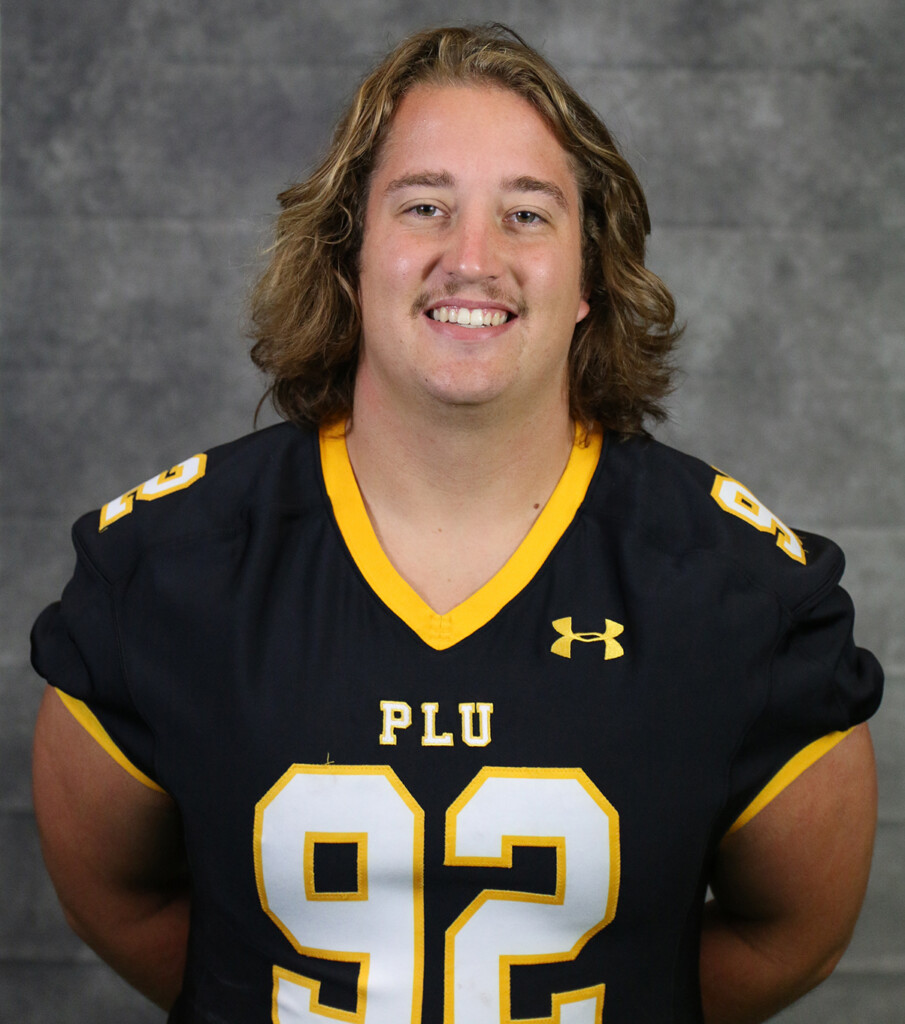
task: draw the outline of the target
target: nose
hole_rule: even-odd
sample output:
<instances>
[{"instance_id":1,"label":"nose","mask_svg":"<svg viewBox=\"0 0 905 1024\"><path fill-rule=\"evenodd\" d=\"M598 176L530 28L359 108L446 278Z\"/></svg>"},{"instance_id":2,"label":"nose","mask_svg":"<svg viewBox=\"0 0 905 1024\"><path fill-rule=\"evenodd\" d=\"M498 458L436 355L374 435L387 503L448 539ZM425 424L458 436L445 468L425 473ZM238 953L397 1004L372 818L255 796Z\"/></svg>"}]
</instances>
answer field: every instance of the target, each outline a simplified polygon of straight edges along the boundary
<instances>
[{"instance_id":1,"label":"nose","mask_svg":"<svg viewBox=\"0 0 905 1024\"><path fill-rule=\"evenodd\" d=\"M446 245L443 256L443 270L451 276L472 281L498 278L501 272L501 241L499 237L499 229L492 216L475 211L460 211L455 218L446 237Z\"/></svg>"}]
</instances>

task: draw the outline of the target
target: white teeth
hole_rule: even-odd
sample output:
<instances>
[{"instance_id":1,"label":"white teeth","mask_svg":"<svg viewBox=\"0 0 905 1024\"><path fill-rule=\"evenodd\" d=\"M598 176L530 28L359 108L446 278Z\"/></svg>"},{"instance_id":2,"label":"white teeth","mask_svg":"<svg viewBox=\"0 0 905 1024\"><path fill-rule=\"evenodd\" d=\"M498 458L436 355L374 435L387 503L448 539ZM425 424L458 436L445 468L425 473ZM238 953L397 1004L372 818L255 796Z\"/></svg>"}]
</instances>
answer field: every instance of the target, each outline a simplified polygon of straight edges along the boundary
<instances>
[{"instance_id":1,"label":"white teeth","mask_svg":"<svg viewBox=\"0 0 905 1024\"><path fill-rule=\"evenodd\" d=\"M469 309L462 307L454 307L441 306L430 310L430 316L435 320L445 323L456 323L462 326L476 327L499 326L508 320L509 314L503 310L479 309Z\"/></svg>"}]
</instances>

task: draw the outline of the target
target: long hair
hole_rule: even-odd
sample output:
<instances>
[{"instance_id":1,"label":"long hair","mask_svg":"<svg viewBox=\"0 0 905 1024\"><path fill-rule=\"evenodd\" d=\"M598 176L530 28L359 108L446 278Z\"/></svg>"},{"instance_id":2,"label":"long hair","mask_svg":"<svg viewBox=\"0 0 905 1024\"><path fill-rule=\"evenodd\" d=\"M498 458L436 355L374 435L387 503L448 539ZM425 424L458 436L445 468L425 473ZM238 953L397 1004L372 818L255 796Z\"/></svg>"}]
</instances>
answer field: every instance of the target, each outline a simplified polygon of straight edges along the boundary
<instances>
[{"instance_id":1,"label":"long hair","mask_svg":"<svg viewBox=\"0 0 905 1024\"><path fill-rule=\"evenodd\" d=\"M370 178L399 101L414 85L489 84L513 91L537 109L571 159L581 200L583 281L591 311L576 326L569 353L569 394L571 418L589 430L595 423L623 434L645 433L644 420L666 418L661 402L671 389L671 350L679 335L673 298L660 279L644 266L645 242L651 226L642 186L598 116L541 55L511 30L496 23L488 26L441 28L418 33L403 41L366 77L337 126L325 157L308 179L283 191L269 263L250 295L249 313L252 361L271 379L266 395L285 419L319 426L350 415L361 337L361 318L357 290L359 257Z\"/></svg>"}]
</instances>

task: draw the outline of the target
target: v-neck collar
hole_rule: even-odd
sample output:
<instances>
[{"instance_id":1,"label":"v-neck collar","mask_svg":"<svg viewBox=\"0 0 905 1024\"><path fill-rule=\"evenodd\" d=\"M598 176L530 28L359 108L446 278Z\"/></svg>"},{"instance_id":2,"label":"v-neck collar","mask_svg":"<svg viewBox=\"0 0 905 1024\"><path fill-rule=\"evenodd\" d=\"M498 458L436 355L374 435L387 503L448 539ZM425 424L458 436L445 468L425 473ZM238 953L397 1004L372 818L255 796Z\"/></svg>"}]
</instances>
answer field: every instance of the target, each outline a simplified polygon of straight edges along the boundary
<instances>
[{"instance_id":1,"label":"v-neck collar","mask_svg":"<svg viewBox=\"0 0 905 1024\"><path fill-rule=\"evenodd\" d=\"M371 588L384 604L434 650L448 649L485 625L528 584L541 567L573 519L584 498L598 462L601 449L601 434L597 431L591 434L586 445L575 441L566 467L546 505L517 549L493 577L462 602L444 614L436 613L399 574L381 547L367 513L348 455L343 428L331 427L320 431L320 454L324 483L343 539L356 565Z\"/></svg>"}]
</instances>

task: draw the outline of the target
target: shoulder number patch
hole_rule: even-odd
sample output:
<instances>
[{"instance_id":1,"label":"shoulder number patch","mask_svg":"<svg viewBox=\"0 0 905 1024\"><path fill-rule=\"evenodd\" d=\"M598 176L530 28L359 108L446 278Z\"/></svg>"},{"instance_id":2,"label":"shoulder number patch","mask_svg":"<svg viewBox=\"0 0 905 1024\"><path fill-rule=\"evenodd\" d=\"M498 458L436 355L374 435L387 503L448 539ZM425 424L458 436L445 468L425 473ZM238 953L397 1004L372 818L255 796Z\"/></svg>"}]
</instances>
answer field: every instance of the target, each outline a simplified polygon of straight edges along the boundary
<instances>
[{"instance_id":1,"label":"shoulder number patch","mask_svg":"<svg viewBox=\"0 0 905 1024\"><path fill-rule=\"evenodd\" d=\"M179 463L167 471L147 480L104 505L100 513L98 530L102 532L114 522L132 512L134 499L151 501L189 486L204 475L206 467L206 455L201 452Z\"/></svg>"},{"instance_id":2,"label":"shoulder number patch","mask_svg":"<svg viewBox=\"0 0 905 1024\"><path fill-rule=\"evenodd\" d=\"M803 546L798 536L765 506L761 504L751 492L739 482L722 474L717 474L710 494L722 509L750 524L760 531L775 534L777 545L786 555L802 564L806 564L806 558Z\"/></svg>"}]
</instances>

